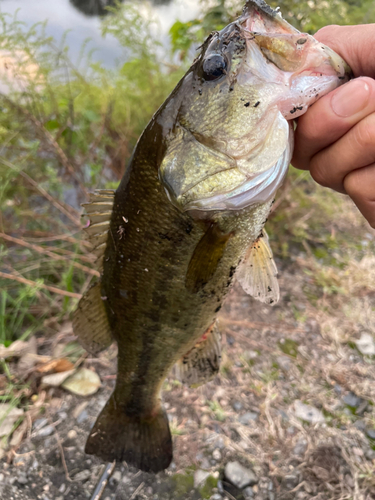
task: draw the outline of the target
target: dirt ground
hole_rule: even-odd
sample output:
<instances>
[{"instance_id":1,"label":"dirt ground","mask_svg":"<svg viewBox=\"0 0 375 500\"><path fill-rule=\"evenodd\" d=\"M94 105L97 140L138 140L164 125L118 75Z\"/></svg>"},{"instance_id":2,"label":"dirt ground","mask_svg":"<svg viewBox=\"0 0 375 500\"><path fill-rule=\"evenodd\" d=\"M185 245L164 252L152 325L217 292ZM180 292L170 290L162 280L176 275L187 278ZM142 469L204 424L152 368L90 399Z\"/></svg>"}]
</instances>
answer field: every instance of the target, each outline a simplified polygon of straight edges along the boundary
<instances>
[{"instance_id":1,"label":"dirt ground","mask_svg":"<svg viewBox=\"0 0 375 500\"><path fill-rule=\"evenodd\" d=\"M375 500L375 381L374 356L363 355L355 344L364 332L374 333L374 293L357 291L355 295L326 294L318 290L308 271L308 257L297 255L278 262L281 294L280 302L273 307L263 305L246 295L236 283L225 303L220 318L224 350L220 374L211 383L197 389L189 389L171 379L164 384L163 399L169 416L174 442L174 460L168 470L156 475L135 471L122 462L118 464L101 498L107 500L176 499L297 500ZM60 388L46 389L40 413L33 416L22 443L5 456L0 464L0 499L78 500L90 498L105 464L94 456L86 455L83 450L89 430L113 389L116 370L116 349L113 345L96 360L86 356L82 365L96 370L102 381L101 389L94 395L86 398L73 395ZM38 352L49 353L55 339L38 338ZM236 473L248 477L242 482L232 478L227 465L233 462L232 467L245 466ZM65 328L66 339L73 333ZM370 273L367 262L365 272Z\"/></svg>"}]
</instances>

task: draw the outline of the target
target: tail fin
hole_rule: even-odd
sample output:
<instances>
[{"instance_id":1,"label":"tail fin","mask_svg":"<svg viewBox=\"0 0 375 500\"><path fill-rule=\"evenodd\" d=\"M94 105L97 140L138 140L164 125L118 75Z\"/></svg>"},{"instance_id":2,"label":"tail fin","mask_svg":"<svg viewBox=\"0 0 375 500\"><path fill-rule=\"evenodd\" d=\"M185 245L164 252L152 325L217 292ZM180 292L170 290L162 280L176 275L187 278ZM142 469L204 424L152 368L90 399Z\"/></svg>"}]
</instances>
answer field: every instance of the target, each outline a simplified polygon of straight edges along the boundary
<instances>
[{"instance_id":1,"label":"tail fin","mask_svg":"<svg viewBox=\"0 0 375 500\"><path fill-rule=\"evenodd\" d=\"M167 416L163 409L159 409L157 414L153 417L129 416L117 405L113 394L99 416L91 432L86 444L85 453L94 454L109 462L115 460L124 461L144 471L158 472L168 467L173 457L172 441Z\"/></svg>"}]
</instances>

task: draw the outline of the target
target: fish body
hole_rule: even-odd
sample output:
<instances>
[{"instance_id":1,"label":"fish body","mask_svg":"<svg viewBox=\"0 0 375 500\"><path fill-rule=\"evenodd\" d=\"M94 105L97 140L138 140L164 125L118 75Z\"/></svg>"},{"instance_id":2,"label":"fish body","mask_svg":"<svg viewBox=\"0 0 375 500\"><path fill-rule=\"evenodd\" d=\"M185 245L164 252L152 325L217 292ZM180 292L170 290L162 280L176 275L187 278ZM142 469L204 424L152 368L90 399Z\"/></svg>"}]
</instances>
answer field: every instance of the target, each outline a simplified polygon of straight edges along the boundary
<instances>
[{"instance_id":1,"label":"fish body","mask_svg":"<svg viewBox=\"0 0 375 500\"><path fill-rule=\"evenodd\" d=\"M201 383L217 372L220 360L220 345L215 320L236 273L247 292L259 291L260 299L266 301L269 286L257 287L256 283L272 281L275 275L267 239L262 232L277 189L285 176L293 150L293 129L288 120L299 116L318 98L349 78L349 69L337 55L307 35L299 33L261 0L248 2L240 19L206 39L199 57L149 123L138 142L127 170L116 192L98 191L86 207L90 220L91 240L102 260L102 278L89 289L80 302L73 320L74 329L85 348L95 353L108 346L114 338L118 345L118 374L114 392L95 423L86 445L86 451L108 460L123 460L144 470L158 471L167 467L172 459L172 444L167 418L160 401L161 385L177 361L182 379L191 383Z\"/></svg>"}]
</instances>

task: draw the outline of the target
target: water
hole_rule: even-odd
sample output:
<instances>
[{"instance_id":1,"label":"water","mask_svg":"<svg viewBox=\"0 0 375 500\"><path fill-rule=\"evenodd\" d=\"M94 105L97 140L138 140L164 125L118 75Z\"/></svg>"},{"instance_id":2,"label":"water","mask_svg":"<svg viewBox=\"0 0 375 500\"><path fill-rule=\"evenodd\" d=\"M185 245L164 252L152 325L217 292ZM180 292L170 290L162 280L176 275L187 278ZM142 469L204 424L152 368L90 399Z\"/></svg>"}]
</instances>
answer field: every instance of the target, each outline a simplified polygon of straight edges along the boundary
<instances>
[{"instance_id":1,"label":"water","mask_svg":"<svg viewBox=\"0 0 375 500\"><path fill-rule=\"evenodd\" d=\"M23 22L29 27L38 22L48 20L46 31L48 35L53 36L58 43L68 29L67 41L70 57L73 62L77 61L83 42L90 37L89 48L96 48L92 60L102 62L104 66L112 67L123 54L123 50L115 38L109 35L103 38L101 34L100 18L97 14L103 10L102 5L112 0L0 0L0 11L14 15L18 9L18 19ZM167 43L169 29L176 20L187 21L196 17L200 11L199 0L155 0L150 5L153 14L158 22L163 43ZM142 8L142 4L138 5Z\"/></svg>"}]
</instances>

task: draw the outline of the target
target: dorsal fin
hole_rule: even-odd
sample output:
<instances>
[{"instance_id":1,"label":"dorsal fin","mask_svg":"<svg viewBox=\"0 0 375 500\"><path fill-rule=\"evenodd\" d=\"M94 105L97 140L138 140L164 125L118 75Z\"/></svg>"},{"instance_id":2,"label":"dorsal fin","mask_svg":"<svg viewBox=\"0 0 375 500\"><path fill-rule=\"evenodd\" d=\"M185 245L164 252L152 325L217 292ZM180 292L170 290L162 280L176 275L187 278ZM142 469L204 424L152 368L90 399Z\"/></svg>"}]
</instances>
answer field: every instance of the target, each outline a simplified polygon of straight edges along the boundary
<instances>
[{"instance_id":1,"label":"dorsal fin","mask_svg":"<svg viewBox=\"0 0 375 500\"><path fill-rule=\"evenodd\" d=\"M92 247L92 252L97 258L96 263L98 271L101 271L103 266L103 257L106 246L107 239L114 200L115 190L95 190L94 193L90 193L89 202L82 205L85 209L85 214L89 219L90 225L84 229L87 239Z\"/></svg>"},{"instance_id":2,"label":"dorsal fin","mask_svg":"<svg viewBox=\"0 0 375 500\"><path fill-rule=\"evenodd\" d=\"M244 290L247 293L263 303L274 304L278 302L280 295L277 277L277 268L273 258L273 254L269 242L268 234L263 230L261 236L250 246L243 260L237 270L236 277Z\"/></svg>"}]
</instances>

